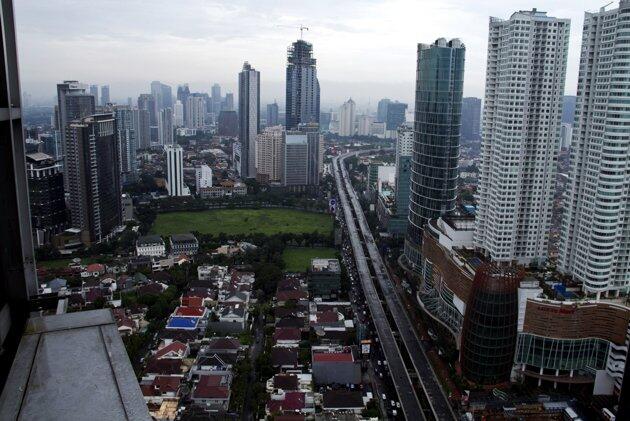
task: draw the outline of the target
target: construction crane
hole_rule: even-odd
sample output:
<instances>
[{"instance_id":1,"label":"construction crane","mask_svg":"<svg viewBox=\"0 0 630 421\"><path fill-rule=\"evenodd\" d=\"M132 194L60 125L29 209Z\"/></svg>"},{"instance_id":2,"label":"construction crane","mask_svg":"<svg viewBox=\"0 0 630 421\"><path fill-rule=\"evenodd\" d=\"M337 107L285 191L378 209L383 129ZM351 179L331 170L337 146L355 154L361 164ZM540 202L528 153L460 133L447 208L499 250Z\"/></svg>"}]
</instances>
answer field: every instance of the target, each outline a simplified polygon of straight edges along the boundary
<instances>
[{"instance_id":1,"label":"construction crane","mask_svg":"<svg viewBox=\"0 0 630 421\"><path fill-rule=\"evenodd\" d=\"M301 25L297 28L298 28L300 32L300 39L303 39L303 34L304 30L308 31L309 29L308 27ZM295 29L296 27L294 26L288 25L284 25L278 24L274 27L289 28Z\"/></svg>"}]
</instances>

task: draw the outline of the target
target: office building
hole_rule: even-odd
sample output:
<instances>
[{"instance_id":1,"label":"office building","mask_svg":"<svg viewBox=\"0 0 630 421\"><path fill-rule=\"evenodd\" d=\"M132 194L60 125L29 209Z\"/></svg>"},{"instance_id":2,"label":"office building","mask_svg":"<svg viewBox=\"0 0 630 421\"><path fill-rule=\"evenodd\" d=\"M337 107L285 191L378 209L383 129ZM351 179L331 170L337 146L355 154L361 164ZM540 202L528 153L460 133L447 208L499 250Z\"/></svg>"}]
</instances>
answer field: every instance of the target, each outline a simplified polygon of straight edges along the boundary
<instances>
[{"instance_id":1,"label":"office building","mask_svg":"<svg viewBox=\"0 0 630 421\"><path fill-rule=\"evenodd\" d=\"M137 177L136 152L138 148L137 142L136 129L134 122L134 111L127 106L115 106L114 111L116 122L117 141L118 141L120 161L121 171L121 180L123 184L134 182Z\"/></svg>"},{"instance_id":2,"label":"office building","mask_svg":"<svg viewBox=\"0 0 630 421\"><path fill-rule=\"evenodd\" d=\"M194 235L190 233L184 234L175 234L171 235L170 240L170 254L174 256L180 256L185 255L192 256L198 253L199 244L198 241Z\"/></svg>"},{"instance_id":3,"label":"office building","mask_svg":"<svg viewBox=\"0 0 630 421\"><path fill-rule=\"evenodd\" d=\"M514 12L508 20L490 18L481 156L480 177L477 193L478 205L476 223L475 244L480 251L496 262L541 263L546 260L551 222L554 190L556 183L556 172L570 24L569 20L555 18L535 10ZM510 89L510 95L505 95L505 89Z\"/></svg>"},{"instance_id":4,"label":"office building","mask_svg":"<svg viewBox=\"0 0 630 421\"><path fill-rule=\"evenodd\" d=\"M266 126L270 127L277 126L279 123L279 108L277 102L273 101L275 102L272 104L267 104Z\"/></svg>"},{"instance_id":5,"label":"office building","mask_svg":"<svg viewBox=\"0 0 630 421\"><path fill-rule=\"evenodd\" d=\"M455 209L457 190L459 147L459 140L464 71L465 45L456 38L450 41L440 38L432 44L418 44L418 52L413 153L411 163L411 175L408 230L405 242L405 257L415 270L419 270L422 231L426 222ZM449 86L447 90L440 87ZM387 108L392 108L393 102Z\"/></svg>"},{"instance_id":6,"label":"office building","mask_svg":"<svg viewBox=\"0 0 630 421\"><path fill-rule=\"evenodd\" d=\"M628 77L630 70L630 56L620 47L630 35L627 22L630 18L630 1L621 1L618 8L585 14L577 93L577 97L568 189L565 197L559 260L559 269L581 283L585 293L601 296L628 294L630 288L630 212L627 208L630 180L627 168L630 163L630 146L628 134L630 130L630 88Z\"/></svg>"},{"instance_id":7,"label":"office building","mask_svg":"<svg viewBox=\"0 0 630 421\"><path fill-rule=\"evenodd\" d=\"M167 145L175 143L174 142L173 112L171 108L165 108L159 111L158 118L158 141L160 145Z\"/></svg>"},{"instance_id":8,"label":"office building","mask_svg":"<svg viewBox=\"0 0 630 421\"><path fill-rule=\"evenodd\" d=\"M219 136L237 137L239 133L238 126L238 116L236 111L222 111L219 113L218 124L218 132Z\"/></svg>"},{"instance_id":9,"label":"office building","mask_svg":"<svg viewBox=\"0 0 630 421\"><path fill-rule=\"evenodd\" d=\"M339 136L353 136L355 131L355 122L356 104L351 98L341 106L339 110Z\"/></svg>"},{"instance_id":10,"label":"office building","mask_svg":"<svg viewBox=\"0 0 630 421\"><path fill-rule=\"evenodd\" d=\"M187 186L185 185L183 175L183 149L180 145L165 145L164 148L166 156L167 170L167 189L169 196L187 196L190 194Z\"/></svg>"},{"instance_id":11,"label":"office building","mask_svg":"<svg viewBox=\"0 0 630 421\"><path fill-rule=\"evenodd\" d=\"M390 102L391 104L391 100L387 98L386 98L379 100L377 107L377 116L376 121L379 122L385 123L386 122L387 114L387 109Z\"/></svg>"},{"instance_id":12,"label":"office building","mask_svg":"<svg viewBox=\"0 0 630 421\"><path fill-rule=\"evenodd\" d=\"M99 97L98 93L99 89L98 85L90 85L89 90L89 94L93 96L94 98L94 102L95 104L99 104Z\"/></svg>"},{"instance_id":13,"label":"office building","mask_svg":"<svg viewBox=\"0 0 630 421\"><path fill-rule=\"evenodd\" d=\"M284 155L282 165L282 184L285 186L304 186L308 184L308 141L306 133L294 132L288 132L285 134L284 151Z\"/></svg>"},{"instance_id":14,"label":"office building","mask_svg":"<svg viewBox=\"0 0 630 421\"><path fill-rule=\"evenodd\" d=\"M70 215L72 227L82 230L82 241L87 244L100 242L111 238L122 224L121 193L121 169L115 116L111 112L93 115L71 123L68 127L66 143L67 147L67 171Z\"/></svg>"},{"instance_id":15,"label":"office building","mask_svg":"<svg viewBox=\"0 0 630 421\"><path fill-rule=\"evenodd\" d=\"M260 130L260 73L253 68L248 62L244 62L243 69L239 74L239 139L241 146L241 169L240 174L242 178L254 178L256 175L256 137Z\"/></svg>"},{"instance_id":16,"label":"office building","mask_svg":"<svg viewBox=\"0 0 630 421\"><path fill-rule=\"evenodd\" d=\"M407 104L401 103L396 101L388 103L387 108L386 121L385 119L386 126L386 130L391 131L396 131L400 125L406 121L406 116Z\"/></svg>"},{"instance_id":17,"label":"office building","mask_svg":"<svg viewBox=\"0 0 630 421\"><path fill-rule=\"evenodd\" d=\"M357 135L362 136L370 136L371 134L372 125L375 121L374 116L362 115L358 117Z\"/></svg>"},{"instance_id":18,"label":"office building","mask_svg":"<svg viewBox=\"0 0 630 421\"><path fill-rule=\"evenodd\" d=\"M284 153L282 164L282 184L285 186L314 186L319 184L321 174L323 170L323 138L318 129L318 123L299 125L298 130L290 130L285 132L283 149Z\"/></svg>"},{"instance_id":19,"label":"office building","mask_svg":"<svg viewBox=\"0 0 630 421\"><path fill-rule=\"evenodd\" d=\"M286 72L286 107L285 116L287 129L292 129L297 128L299 124L314 123L319 123L320 113L320 88L317 76L316 64L316 60L313 56L313 45L300 39L292 44L288 49L287 65Z\"/></svg>"},{"instance_id":20,"label":"office building","mask_svg":"<svg viewBox=\"0 0 630 421\"><path fill-rule=\"evenodd\" d=\"M28 181L31 221L34 243L40 246L50 243L52 236L59 233L67 227L68 221L65 200L65 192L61 167L52 156L39 152L26 154L26 166Z\"/></svg>"},{"instance_id":21,"label":"office building","mask_svg":"<svg viewBox=\"0 0 630 421\"><path fill-rule=\"evenodd\" d=\"M143 136L141 144L145 145L145 140L147 140L146 147L150 147L151 144L158 142L158 116L156 112L156 98L151 94L141 94L138 98L138 109L143 110L148 114L148 129L141 135Z\"/></svg>"},{"instance_id":22,"label":"office building","mask_svg":"<svg viewBox=\"0 0 630 421\"><path fill-rule=\"evenodd\" d=\"M207 111L206 101L204 97L199 94L190 94L187 99L187 106L185 107L187 116L186 124L186 128L195 129L200 129L204 127L206 122L205 119Z\"/></svg>"},{"instance_id":23,"label":"office building","mask_svg":"<svg viewBox=\"0 0 630 421\"><path fill-rule=\"evenodd\" d=\"M323 131L327 131L329 130L332 117L332 112L321 112L320 115L320 129Z\"/></svg>"},{"instance_id":24,"label":"office building","mask_svg":"<svg viewBox=\"0 0 630 421\"><path fill-rule=\"evenodd\" d=\"M481 129L481 98L468 97L463 98L462 107L461 130L461 140L476 141L481 139L480 131Z\"/></svg>"},{"instance_id":25,"label":"office building","mask_svg":"<svg viewBox=\"0 0 630 421\"><path fill-rule=\"evenodd\" d=\"M66 141L67 137L66 134L68 125L74 121L93 114L96 106L94 97L86 92L86 86L76 81L65 81L57 85L57 99L56 128L58 132L61 145L62 171L64 173L67 166L66 157ZM67 189L67 179L64 179L65 185Z\"/></svg>"},{"instance_id":26,"label":"office building","mask_svg":"<svg viewBox=\"0 0 630 421\"><path fill-rule=\"evenodd\" d=\"M150 119L150 115L148 110L139 108L132 109L133 125L135 131L137 142L137 149L146 149L150 147L150 128L149 123Z\"/></svg>"},{"instance_id":27,"label":"office building","mask_svg":"<svg viewBox=\"0 0 630 421\"><path fill-rule=\"evenodd\" d=\"M282 126L266 127L261 133L257 135L257 176L261 181L272 182L281 182L283 166L282 168L284 149L283 151L284 131Z\"/></svg>"},{"instance_id":28,"label":"office building","mask_svg":"<svg viewBox=\"0 0 630 421\"><path fill-rule=\"evenodd\" d=\"M412 125L407 123L400 125L397 131L396 149L395 182L395 192L394 205L387 223L387 229L389 233L396 236L400 236L406 233L408 221L411 175L411 168L414 139L414 133Z\"/></svg>"},{"instance_id":29,"label":"office building","mask_svg":"<svg viewBox=\"0 0 630 421\"><path fill-rule=\"evenodd\" d=\"M202 164L195 169L196 181L196 191L198 195L202 188L207 188L212 187L212 179L213 175L212 170L208 165Z\"/></svg>"},{"instance_id":30,"label":"office building","mask_svg":"<svg viewBox=\"0 0 630 421\"><path fill-rule=\"evenodd\" d=\"M111 102L110 97L110 89L109 85L104 85L102 86L101 87L101 101L100 106L104 107Z\"/></svg>"},{"instance_id":31,"label":"office building","mask_svg":"<svg viewBox=\"0 0 630 421\"><path fill-rule=\"evenodd\" d=\"M171 110L173 106L172 99L172 88L168 85L166 85L158 81L152 81L151 84L151 94L155 101L155 114L158 115L160 111L166 108L171 108Z\"/></svg>"},{"instance_id":32,"label":"office building","mask_svg":"<svg viewBox=\"0 0 630 421\"><path fill-rule=\"evenodd\" d=\"M180 127L184 127L184 107L181 101L180 100L176 100L173 110L174 126L178 128Z\"/></svg>"},{"instance_id":33,"label":"office building","mask_svg":"<svg viewBox=\"0 0 630 421\"><path fill-rule=\"evenodd\" d=\"M183 119L184 125L187 120L187 106L188 98L190 95L190 90L188 84L183 84L185 85L179 85L177 91L177 100L180 101L183 107Z\"/></svg>"},{"instance_id":34,"label":"office building","mask_svg":"<svg viewBox=\"0 0 630 421\"><path fill-rule=\"evenodd\" d=\"M232 93L226 93L226 94L223 107L222 106L222 111L234 111L234 94Z\"/></svg>"},{"instance_id":35,"label":"office building","mask_svg":"<svg viewBox=\"0 0 630 421\"><path fill-rule=\"evenodd\" d=\"M221 93L221 89L220 85L215 83L211 88L211 97L212 111L216 116L221 110L222 98Z\"/></svg>"}]
</instances>

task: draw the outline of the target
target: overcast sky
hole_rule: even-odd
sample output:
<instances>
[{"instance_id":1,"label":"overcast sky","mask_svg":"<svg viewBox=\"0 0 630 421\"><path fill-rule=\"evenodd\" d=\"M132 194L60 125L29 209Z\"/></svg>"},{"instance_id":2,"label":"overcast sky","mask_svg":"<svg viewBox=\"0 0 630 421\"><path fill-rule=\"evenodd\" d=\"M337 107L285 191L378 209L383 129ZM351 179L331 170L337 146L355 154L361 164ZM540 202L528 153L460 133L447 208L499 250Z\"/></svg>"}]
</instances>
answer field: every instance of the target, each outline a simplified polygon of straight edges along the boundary
<instances>
[{"instance_id":1,"label":"overcast sky","mask_svg":"<svg viewBox=\"0 0 630 421\"><path fill-rule=\"evenodd\" d=\"M350 96L361 106L375 108L379 98L387 97L413 103L416 48L418 42L429 43L440 37L462 39L466 45L465 96L483 96L488 22L489 16L508 18L513 11L537 7L552 16L571 19L572 26L566 92L575 93L583 11L596 11L608 1L580 0L547 0L537 3L530 0L314 0L310 1L286 0L14 0L15 6L22 89L31 94L33 101L51 101L55 94L55 84L64 79L75 79L92 84L109 84L113 101L149 91L149 81L158 80L173 86L187 81L193 91L209 92L212 83L219 83L225 91L236 93L237 75L246 59L261 73L261 93L263 104L274 100L284 104L286 47L299 36L298 27L302 24L311 28L303 37L313 43L322 93L322 109L338 105Z\"/></svg>"}]
</instances>

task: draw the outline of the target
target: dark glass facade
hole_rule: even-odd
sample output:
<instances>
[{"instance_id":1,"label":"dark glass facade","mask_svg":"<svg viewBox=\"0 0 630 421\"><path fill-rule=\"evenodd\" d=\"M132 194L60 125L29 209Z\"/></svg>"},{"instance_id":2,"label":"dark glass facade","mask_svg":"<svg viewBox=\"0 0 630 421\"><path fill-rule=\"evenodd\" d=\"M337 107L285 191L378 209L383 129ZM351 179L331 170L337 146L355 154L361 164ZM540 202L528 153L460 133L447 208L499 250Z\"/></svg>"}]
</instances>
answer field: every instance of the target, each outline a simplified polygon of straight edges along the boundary
<instances>
[{"instance_id":1,"label":"dark glass facade","mask_svg":"<svg viewBox=\"0 0 630 421\"><path fill-rule=\"evenodd\" d=\"M481 98L468 97L463 99L461 126L461 136L462 140L481 140L480 126L481 110Z\"/></svg>"},{"instance_id":2,"label":"dark glass facade","mask_svg":"<svg viewBox=\"0 0 630 421\"><path fill-rule=\"evenodd\" d=\"M287 129L296 129L300 124L313 123L319 123L320 115L320 88L317 76L316 67L316 60L313 56L312 45L302 40L298 40L289 47L288 52L286 75L286 125Z\"/></svg>"},{"instance_id":3,"label":"dark glass facade","mask_svg":"<svg viewBox=\"0 0 630 421\"><path fill-rule=\"evenodd\" d=\"M498 267L488 263L482 266L477 270L470 295L467 304L463 327L461 347L461 363L464 376L469 380L477 384L488 385L498 384L509 381L512 368L517 336L518 314L518 288L523 275L523 271L510 267Z\"/></svg>"},{"instance_id":4,"label":"dark glass facade","mask_svg":"<svg viewBox=\"0 0 630 421\"><path fill-rule=\"evenodd\" d=\"M392 102L387 105L386 120L386 130L397 130L401 124L405 123L405 117L407 108L407 104L396 102Z\"/></svg>"},{"instance_id":5,"label":"dark glass facade","mask_svg":"<svg viewBox=\"0 0 630 421\"><path fill-rule=\"evenodd\" d=\"M414 143L412 156L408 231L405 243L405 255L414 268L419 268L422 227L430 220L455 209L457 181L465 53L465 46L457 39L449 41L439 39L431 45L419 44L418 49L414 129Z\"/></svg>"}]
</instances>

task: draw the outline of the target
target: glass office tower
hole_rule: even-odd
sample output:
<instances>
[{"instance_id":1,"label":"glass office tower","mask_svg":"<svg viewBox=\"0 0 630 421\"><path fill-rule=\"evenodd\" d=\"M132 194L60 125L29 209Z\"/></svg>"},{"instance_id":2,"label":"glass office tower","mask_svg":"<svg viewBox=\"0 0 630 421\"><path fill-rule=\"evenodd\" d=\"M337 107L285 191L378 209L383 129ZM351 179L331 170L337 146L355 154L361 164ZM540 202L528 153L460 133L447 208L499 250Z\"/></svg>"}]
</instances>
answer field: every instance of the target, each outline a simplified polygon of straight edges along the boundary
<instances>
[{"instance_id":1,"label":"glass office tower","mask_svg":"<svg viewBox=\"0 0 630 421\"><path fill-rule=\"evenodd\" d=\"M432 44L418 44L414 134L414 139L411 168L411 181L409 209L409 223L405 246L405 256L414 269L419 269L421 236L423 226L429 219L437 217L455 209L457 180L465 53L465 46L459 39L449 41L441 37Z\"/></svg>"}]
</instances>

